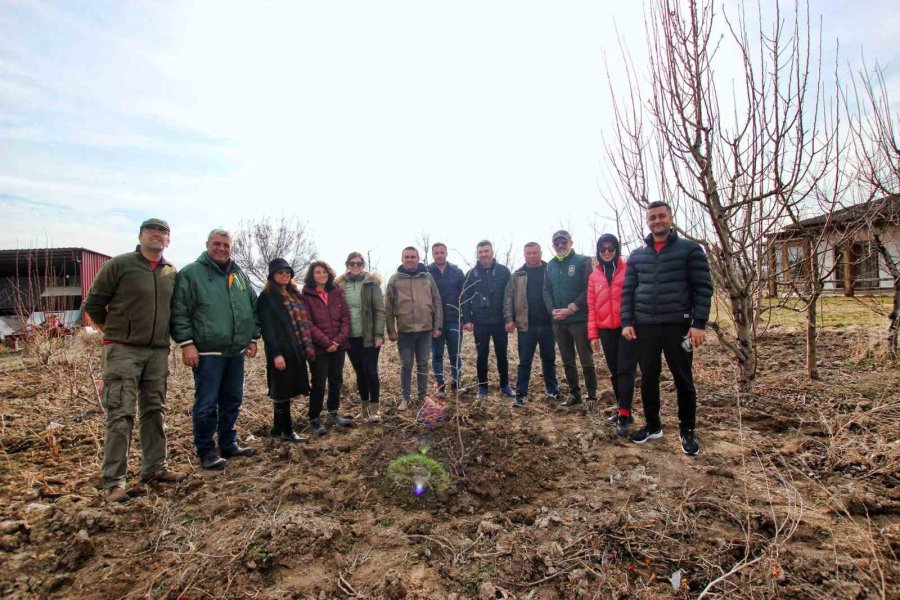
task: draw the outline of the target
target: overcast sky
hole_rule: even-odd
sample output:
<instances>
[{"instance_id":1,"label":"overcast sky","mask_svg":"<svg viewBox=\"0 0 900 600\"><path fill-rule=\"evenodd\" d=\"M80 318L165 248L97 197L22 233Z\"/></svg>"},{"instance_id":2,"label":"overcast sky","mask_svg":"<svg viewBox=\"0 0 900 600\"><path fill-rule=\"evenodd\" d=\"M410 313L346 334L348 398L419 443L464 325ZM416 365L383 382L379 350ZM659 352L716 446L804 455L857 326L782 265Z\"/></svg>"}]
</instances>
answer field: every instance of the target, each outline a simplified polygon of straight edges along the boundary
<instances>
[{"instance_id":1,"label":"overcast sky","mask_svg":"<svg viewBox=\"0 0 900 600\"><path fill-rule=\"evenodd\" d=\"M593 253L593 222L603 231L612 227L602 134L612 126L605 60L618 72L617 28L637 57L644 46L643 9L639 2L368 2L128 2L124 1L46 2L0 0L0 198L4 227L0 228L0 248L77 245L112 255L132 249L140 221L152 215L168 219L174 232L167 256L179 266L197 258L211 227L235 228L241 219L286 214L306 219L322 257L338 267L350 250L372 251L381 272L395 270L401 249L424 234L449 244L453 263L472 262L477 241L486 237L502 248L514 243L518 265L524 242L541 241L547 258L551 233L561 226L570 228L580 251ZM860 53L886 67L894 103L900 99L897 33L900 23L896 2L891 0L811 1L813 19L821 18L827 48L840 36L843 60L858 64Z\"/></svg>"}]
</instances>

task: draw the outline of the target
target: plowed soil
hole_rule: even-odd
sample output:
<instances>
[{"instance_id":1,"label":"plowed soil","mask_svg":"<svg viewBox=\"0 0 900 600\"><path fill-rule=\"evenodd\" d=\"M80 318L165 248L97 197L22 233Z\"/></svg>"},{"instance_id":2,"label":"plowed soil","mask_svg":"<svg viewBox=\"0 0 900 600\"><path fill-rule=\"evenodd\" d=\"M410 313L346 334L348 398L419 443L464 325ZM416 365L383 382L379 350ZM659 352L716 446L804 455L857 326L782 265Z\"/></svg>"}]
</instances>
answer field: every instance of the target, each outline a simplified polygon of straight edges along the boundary
<instances>
[{"instance_id":1,"label":"plowed soil","mask_svg":"<svg viewBox=\"0 0 900 600\"><path fill-rule=\"evenodd\" d=\"M607 404L588 414L561 411L543 397L538 367L533 371L531 396L524 409L515 409L493 389L487 401L466 394L448 401L452 419L432 432L417 423L413 412L397 414L398 370L395 346L388 344L382 355L384 423L355 426L300 445L286 445L267 436L271 418L262 358L248 361L245 400L238 426L241 441L259 451L256 457L231 460L224 473L202 472L193 455L190 414L193 388L190 371L172 361L167 420L171 467L192 474L184 485L140 484L137 427L129 465L129 503L104 505L98 490L105 418L97 400L99 340L82 335L48 365L0 369L0 595L6 598L60 597L75 598L695 598L699 596L726 598L896 598L900 573L900 489L898 483L900 412L900 367L872 353L876 330L850 327L823 331L820 338L821 381L806 379L801 335L771 330L761 344L762 363L756 398L747 406L738 406L730 360L715 340L696 354L701 455L689 458L680 451L672 381L663 381L664 438L640 446L617 437L606 422ZM401 455L423 451L447 468L451 484L446 495L399 496L384 483L387 464ZM350 415L358 412L349 365L341 407ZM467 378L474 372L474 351L468 341L465 350ZM305 409L300 401L293 408L299 429L305 428ZM602 356L594 357L605 383Z\"/></svg>"}]
</instances>

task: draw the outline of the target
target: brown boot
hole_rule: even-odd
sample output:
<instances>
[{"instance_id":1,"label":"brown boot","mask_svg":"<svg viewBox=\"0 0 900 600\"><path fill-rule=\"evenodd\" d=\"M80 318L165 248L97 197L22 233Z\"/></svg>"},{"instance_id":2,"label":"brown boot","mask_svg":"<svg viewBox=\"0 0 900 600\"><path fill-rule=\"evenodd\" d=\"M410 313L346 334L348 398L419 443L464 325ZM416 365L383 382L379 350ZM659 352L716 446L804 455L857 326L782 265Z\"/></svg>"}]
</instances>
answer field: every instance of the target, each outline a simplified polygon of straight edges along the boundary
<instances>
[{"instance_id":1,"label":"brown boot","mask_svg":"<svg viewBox=\"0 0 900 600\"><path fill-rule=\"evenodd\" d=\"M124 487L118 486L114 486L103 491L102 498L107 503L120 503L128 501L130 499Z\"/></svg>"},{"instance_id":2,"label":"brown boot","mask_svg":"<svg viewBox=\"0 0 900 600\"><path fill-rule=\"evenodd\" d=\"M141 475L141 483L145 484L154 482L175 483L179 483L187 479L188 475L164 468L150 473L146 473Z\"/></svg>"}]
</instances>

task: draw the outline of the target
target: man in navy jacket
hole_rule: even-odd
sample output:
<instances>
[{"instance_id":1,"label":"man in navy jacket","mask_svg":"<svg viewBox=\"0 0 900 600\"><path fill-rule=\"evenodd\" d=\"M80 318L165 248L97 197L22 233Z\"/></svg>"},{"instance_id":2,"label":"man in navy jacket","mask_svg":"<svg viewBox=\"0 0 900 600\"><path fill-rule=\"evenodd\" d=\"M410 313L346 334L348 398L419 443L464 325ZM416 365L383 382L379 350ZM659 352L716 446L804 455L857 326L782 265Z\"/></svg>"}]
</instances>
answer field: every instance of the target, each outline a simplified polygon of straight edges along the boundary
<instances>
[{"instance_id":1,"label":"man in navy jacket","mask_svg":"<svg viewBox=\"0 0 900 600\"><path fill-rule=\"evenodd\" d=\"M646 220L651 233L645 239L645 245L629 255L622 295L621 314L624 338L637 340L638 360L642 376L642 396L646 425L632 434L632 441L641 444L663 436L659 413L660 407L659 379L661 371L661 354L665 357L676 387L682 449L686 454L695 455L700 451L695 432L696 410L696 394L692 372L692 351L705 343L705 328L709 315L713 288L707 259L699 244L678 236L674 229L671 208L665 202L653 202L647 207Z\"/></svg>"}]
</instances>

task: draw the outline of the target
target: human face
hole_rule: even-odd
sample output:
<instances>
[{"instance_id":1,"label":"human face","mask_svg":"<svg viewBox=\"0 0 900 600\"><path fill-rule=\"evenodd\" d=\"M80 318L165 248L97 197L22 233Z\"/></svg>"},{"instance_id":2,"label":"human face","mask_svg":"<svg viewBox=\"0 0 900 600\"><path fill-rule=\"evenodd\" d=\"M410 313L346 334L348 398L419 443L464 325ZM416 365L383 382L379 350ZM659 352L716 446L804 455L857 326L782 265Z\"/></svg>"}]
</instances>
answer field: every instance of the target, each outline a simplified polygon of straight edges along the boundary
<instances>
[{"instance_id":1,"label":"human face","mask_svg":"<svg viewBox=\"0 0 900 600\"><path fill-rule=\"evenodd\" d=\"M217 235L212 237L206 244L207 252L217 264L223 265L229 261L231 257L232 247L232 242L230 238L226 236Z\"/></svg>"},{"instance_id":2,"label":"human face","mask_svg":"<svg viewBox=\"0 0 900 600\"><path fill-rule=\"evenodd\" d=\"M142 228L139 236L139 240L142 250L154 253L162 252L169 245L170 239L170 232L163 227L155 225L149 225Z\"/></svg>"},{"instance_id":3,"label":"human face","mask_svg":"<svg viewBox=\"0 0 900 600\"><path fill-rule=\"evenodd\" d=\"M316 266L313 272L313 279L315 282L317 287L324 288L328 281L329 277L328 271L322 266Z\"/></svg>"},{"instance_id":4,"label":"human face","mask_svg":"<svg viewBox=\"0 0 900 600\"><path fill-rule=\"evenodd\" d=\"M573 242L569 238L559 237L553 240L552 243L554 249L558 256L565 255L572 246Z\"/></svg>"},{"instance_id":5,"label":"human face","mask_svg":"<svg viewBox=\"0 0 900 600\"><path fill-rule=\"evenodd\" d=\"M435 264L442 267L446 264L447 252L446 247L442 246L437 246L432 249L432 254Z\"/></svg>"},{"instance_id":6,"label":"human face","mask_svg":"<svg viewBox=\"0 0 900 600\"><path fill-rule=\"evenodd\" d=\"M542 252L540 246L528 246L524 248L524 256L526 265L530 267L535 267L541 264Z\"/></svg>"},{"instance_id":7,"label":"human face","mask_svg":"<svg viewBox=\"0 0 900 600\"><path fill-rule=\"evenodd\" d=\"M673 225L673 218L666 206L647 209L646 218L647 225L654 237L662 239L668 235Z\"/></svg>"},{"instance_id":8,"label":"human face","mask_svg":"<svg viewBox=\"0 0 900 600\"><path fill-rule=\"evenodd\" d=\"M359 275L363 270L365 263L362 259L358 257L354 257L348 261L347 266L349 273L354 276Z\"/></svg>"},{"instance_id":9,"label":"human face","mask_svg":"<svg viewBox=\"0 0 900 600\"><path fill-rule=\"evenodd\" d=\"M494 256L494 252L493 248L489 245L485 245L477 248L477 260L481 266L486 267L490 266L493 260Z\"/></svg>"},{"instance_id":10,"label":"human face","mask_svg":"<svg viewBox=\"0 0 900 600\"><path fill-rule=\"evenodd\" d=\"M417 266L419 262L419 255L417 251L413 250L405 250L402 255L402 267L408 271L414 270Z\"/></svg>"},{"instance_id":11,"label":"human face","mask_svg":"<svg viewBox=\"0 0 900 600\"><path fill-rule=\"evenodd\" d=\"M292 278L292 274L290 270L284 269L278 271L274 274L273 279L278 285L285 286L290 282Z\"/></svg>"},{"instance_id":12,"label":"human face","mask_svg":"<svg viewBox=\"0 0 900 600\"><path fill-rule=\"evenodd\" d=\"M600 247L600 255L601 259L607 262L611 262L615 255L615 245L611 242L606 241L602 243Z\"/></svg>"}]
</instances>

